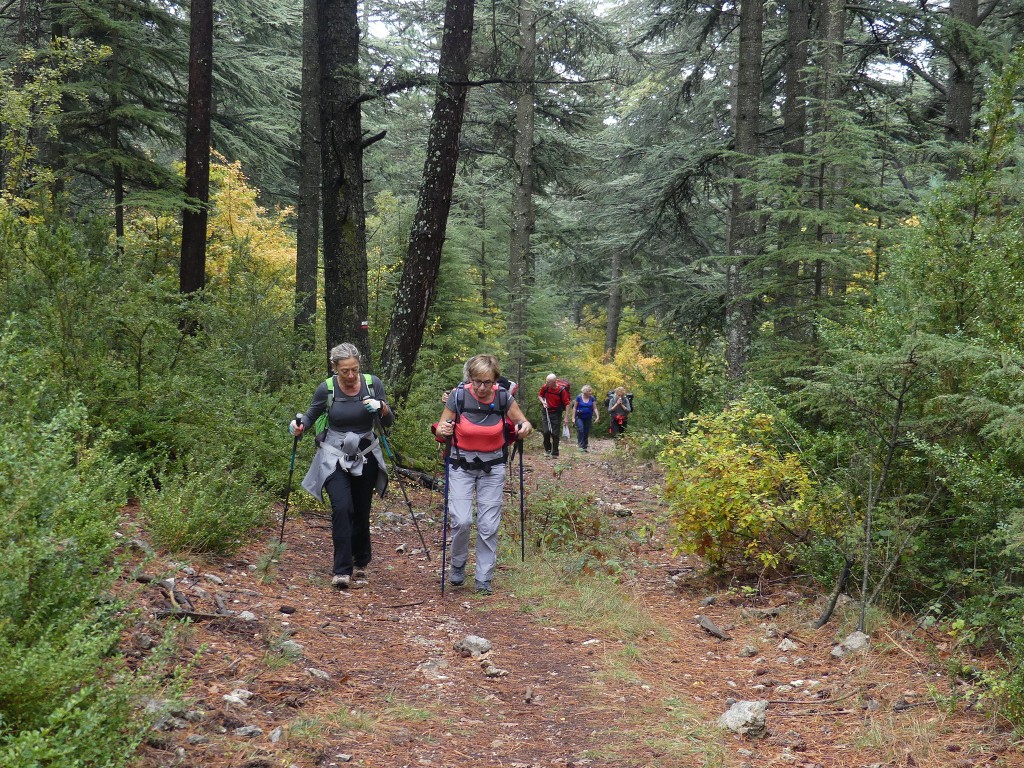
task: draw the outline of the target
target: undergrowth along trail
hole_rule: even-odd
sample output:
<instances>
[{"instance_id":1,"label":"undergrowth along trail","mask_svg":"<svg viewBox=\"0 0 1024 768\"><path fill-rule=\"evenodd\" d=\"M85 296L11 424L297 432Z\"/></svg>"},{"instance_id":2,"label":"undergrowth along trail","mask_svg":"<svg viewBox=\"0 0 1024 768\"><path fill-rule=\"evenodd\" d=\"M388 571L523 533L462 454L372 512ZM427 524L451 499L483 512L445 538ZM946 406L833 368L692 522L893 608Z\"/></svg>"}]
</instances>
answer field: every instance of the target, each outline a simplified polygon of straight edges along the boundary
<instances>
[{"instance_id":1,"label":"undergrowth along trail","mask_svg":"<svg viewBox=\"0 0 1024 768\"><path fill-rule=\"evenodd\" d=\"M329 520L309 509L289 521L284 552L271 550L272 535L227 561L175 563L159 558L144 569L155 576L171 578L199 615L226 606L235 616L204 619L181 628L176 654L188 667L185 697L139 755L143 766L448 766L758 766L1011 766L1024 764L1017 746L996 720L973 707L967 692L950 683L944 637L930 631L883 624L874 630L870 651L839 661L829 651L850 627L841 614L822 630L809 630L815 596L788 581L769 591L730 590L703 580L697 563L666 551L659 531L658 471L600 439L592 453L565 455L557 462L527 453L527 558L520 562L518 498L510 497L503 525L502 558L490 598L457 588L439 592L441 494L409 488L432 557L427 560L398 492L374 506L374 556L368 587L339 593L329 586ZM714 724L731 700L769 700L767 737L754 740L727 733ZM158 617L166 593L149 584L140 589L151 610L129 641L141 658L144 637L160 635L172 619ZM482 658L465 657L452 647L468 635L484 636L494 648ZM720 641L697 626L696 617L704 614L731 638Z\"/></svg>"}]
</instances>

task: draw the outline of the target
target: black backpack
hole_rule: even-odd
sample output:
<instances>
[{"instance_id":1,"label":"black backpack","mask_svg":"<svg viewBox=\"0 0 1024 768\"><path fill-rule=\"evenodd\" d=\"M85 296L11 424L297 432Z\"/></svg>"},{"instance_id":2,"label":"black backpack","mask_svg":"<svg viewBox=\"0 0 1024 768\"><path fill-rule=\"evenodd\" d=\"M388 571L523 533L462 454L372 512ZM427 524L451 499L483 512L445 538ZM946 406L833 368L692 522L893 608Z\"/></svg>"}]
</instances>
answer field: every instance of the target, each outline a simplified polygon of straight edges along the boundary
<instances>
[{"instance_id":1,"label":"black backpack","mask_svg":"<svg viewBox=\"0 0 1024 768\"><path fill-rule=\"evenodd\" d=\"M615 391L612 390L608 392L606 403L606 410L610 410L615 398ZM634 409L634 397L632 393L627 392L625 396L629 404L631 414Z\"/></svg>"}]
</instances>

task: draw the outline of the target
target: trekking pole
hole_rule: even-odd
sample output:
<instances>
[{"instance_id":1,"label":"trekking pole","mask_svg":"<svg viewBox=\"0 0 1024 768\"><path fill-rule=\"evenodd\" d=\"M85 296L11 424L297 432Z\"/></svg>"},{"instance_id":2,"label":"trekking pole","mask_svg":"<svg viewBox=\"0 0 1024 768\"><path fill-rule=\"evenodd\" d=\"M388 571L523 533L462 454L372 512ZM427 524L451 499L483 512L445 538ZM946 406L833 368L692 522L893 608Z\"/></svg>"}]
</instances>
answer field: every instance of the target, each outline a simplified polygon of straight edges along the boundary
<instances>
[{"instance_id":1,"label":"trekking pole","mask_svg":"<svg viewBox=\"0 0 1024 768\"><path fill-rule=\"evenodd\" d=\"M290 493L295 464L298 443L302 436L302 432L298 432L294 437L287 484L285 500L282 516L282 520L279 538L279 545L283 543L283 539L290 498ZM301 424L302 413L297 413L295 418L298 423Z\"/></svg>"},{"instance_id":2,"label":"trekking pole","mask_svg":"<svg viewBox=\"0 0 1024 768\"><path fill-rule=\"evenodd\" d=\"M396 457L389 444L384 432L383 426L378 413L374 411L374 416L380 439L385 449L395 468L395 476L397 477L399 486L420 540L425 552L428 562L431 560L429 549L418 524L418 521L406 491L399 469Z\"/></svg>"},{"instance_id":3,"label":"trekking pole","mask_svg":"<svg viewBox=\"0 0 1024 768\"><path fill-rule=\"evenodd\" d=\"M515 443L518 448L519 458L519 486L521 529L521 560L525 563L525 506L524 483L523 452L523 444L521 439Z\"/></svg>"},{"instance_id":4,"label":"trekking pole","mask_svg":"<svg viewBox=\"0 0 1024 768\"><path fill-rule=\"evenodd\" d=\"M450 474L450 462L449 458L450 444L446 442L443 457L445 464L444 497L442 536L441 596L444 597L447 559L446 558L449 521L449 496Z\"/></svg>"}]
</instances>

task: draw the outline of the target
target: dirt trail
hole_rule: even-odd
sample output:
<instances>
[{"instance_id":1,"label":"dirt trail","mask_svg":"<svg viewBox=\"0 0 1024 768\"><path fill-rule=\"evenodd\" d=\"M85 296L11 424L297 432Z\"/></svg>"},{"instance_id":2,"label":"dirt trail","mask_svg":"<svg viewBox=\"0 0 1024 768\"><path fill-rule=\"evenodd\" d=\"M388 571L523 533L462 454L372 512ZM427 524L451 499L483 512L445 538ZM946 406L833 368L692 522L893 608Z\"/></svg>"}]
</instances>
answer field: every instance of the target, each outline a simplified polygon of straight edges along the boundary
<instances>
[{"instance_id":1,"label":"dirt trail","mask_svg":"<svg viewBox=\"0 0 1024 768\"><path fill-rule=\"evenodd\" d=\"M397 486L374 510L374 558L368 587L340 593L329 587L329 520L307 512L287 521L286 550L266 583L257 570L268 543L255 544L229 560L175 566L166 558L147 568L155 577L171 577L197 613L215 613L217 595L231 611L249 611L254 619L220 618L198 621L184 632L179 662L193 662L187 710L174 713L141 751L141 766L314 767L350 764L377 767L536 766L787 766L845 768L884 766L1024 766L1024 757L997 722L959 701L949 712L939 708L935 693L949 695L942 636L890 627L876 632L868 653L839 661L829 656L841 627L810 630L803 595L790 584L754 599L701 582L693 562L666 552L656 528L630 551L622 583L661 629L629 643L572 624L507 590L511 569L549 567L540 557L500 564L490 598L457 587L439 595L440 495L406 484L434 559L427 562ZM527 494L542 481L600 497L616 525L637 527L656 522L658 475L652 467L634 465L608 441L598 440L591 454L565 448L559 465L528 448ZM753 740L719 731L712 724L732 700L769 700L767 737ZM152 583L141 594L153 610L127 641L136 657L169 620L155 616L165 601ZM461 656L452 646L470 634L494 643L486 661ZM727 632L731 639L717 640L696 624L699 613ZM518 531L518 501L506 506L505 531ZM778 618L750 612L782 606ZM746 645L757 651L749 657L739 655ZM240 702L224 699L240 689Z\"/></svg>"}]
</instances>

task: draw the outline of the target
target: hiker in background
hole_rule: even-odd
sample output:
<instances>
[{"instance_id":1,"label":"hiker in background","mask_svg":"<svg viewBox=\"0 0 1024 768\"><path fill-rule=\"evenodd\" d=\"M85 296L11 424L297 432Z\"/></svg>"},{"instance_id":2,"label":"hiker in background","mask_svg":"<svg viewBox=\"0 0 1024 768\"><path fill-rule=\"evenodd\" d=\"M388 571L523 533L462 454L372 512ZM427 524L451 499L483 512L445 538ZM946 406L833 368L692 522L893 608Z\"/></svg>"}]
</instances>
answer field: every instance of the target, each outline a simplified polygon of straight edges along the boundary
<instances>
[{"instance_id":1,"label":"hiker in background","mask_svg":"<svg viewBox=\"0 0 1024 768\"><path fill-rule=\"evenodd\" d=\"M316 423L321 414L327 413L326 429L316 436L318 448L301 486L323 503L322 491L326 490L330 500L333 549L332 586L347 590L353 583L362 584L367 581L366 569L371 561L370 510L374 489L383 495L387 485L387 469L378 439L373 430L376 413L385 428L394 423L394 414L387 403L383 385L378 377L360 373L361 352L352 344L342 343L331 349L329 355L334 377L318 385L309 408L300 420L293 420L288 427L293 435L300 435Z\"/></svg>"},{"instance_id":2,"label":"hiker in background","mask_svg":"<svg viewBox=\"0 0 1024 768\"><path fill-rule=\"evenodd\" d=\"M474 583L477 593L492 594L491 581L497 558L498 531L504 502L504 483L508 453L507 449L506 418L514 425L516 441L525 438L532 430L532 426L507 390L498 385L500 372L497 358L491 355L476 355L464 365L464 383L452 391L435 429L435 436L450 442L448 457L448 511L452 533L449 583L456 587L464 583L475 496L477 515L477 532Z\"/></svg>"},{"instance_id":3,"label":"hiker in background","mask_svg":"<svg viewBox=\"0 0 1024 768\"><path fill-rule=\"evenodd\" d=\"M581 388L581 394L574 398L571 418L576 427L578 448L582 451L587 452L589 448L589 437L592 425L600 420L600 414L597 406L597 402L591 385L587 384Z\"/></svg>"},{"instance_id":4,"label":"hiker in background","mask_svg":"<svg viewBox=\"0 0 1024 768\"><path fill-rule=\"evenodd\" d=\"M620 386L615 389L609 396L608 405L608 411L610 422L609 431L613 436L617 436L623 432L626 428L629 416L632 410L631 398L627 395L625 388Z\"/></svg>"},{"instance_id":5,"label":"hiker in background","mask_svg":"<svg viewBox=\"0 0 1024 768\"><path fill-rule=\"evenodd\" d=\"M568 427L568 417L566 409L570 404L571 398L568 385L564 380L559 380L555 373L548 373L545 383L539 390L538 397L543 410L541 424L545 452L546 456L559 457L559 443L563 426Z\"/></svg>"}]
</instances>

